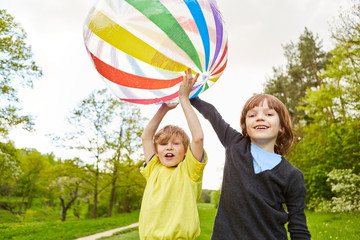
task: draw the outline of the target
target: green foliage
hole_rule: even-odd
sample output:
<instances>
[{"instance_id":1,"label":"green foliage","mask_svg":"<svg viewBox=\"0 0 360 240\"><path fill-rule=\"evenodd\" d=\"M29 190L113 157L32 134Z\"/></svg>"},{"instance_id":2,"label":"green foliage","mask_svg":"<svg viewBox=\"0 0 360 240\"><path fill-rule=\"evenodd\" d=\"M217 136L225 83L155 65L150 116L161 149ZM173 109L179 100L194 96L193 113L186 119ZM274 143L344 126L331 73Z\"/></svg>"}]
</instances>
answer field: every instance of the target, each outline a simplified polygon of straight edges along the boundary
<instances>
[{"instance_id":1,"label":"green foliage","mask_svg":"<svg viewBox=\"0 0 360 240\"><path fill-rule=\"evenodd\" d=\"M211 204L213 204L216 209L217 209L220 197L220 194L221 190L216 190L218 191L213 191L211 194Z\"/></svg>"},{"instance_id":2,"label":"green foliage","mask_svg":"<svg viewBox=\"0 0 360 240\"><path fill-rule=\"evenodd\" d=\"M6 136L10 127L13 126L22 124L26 129L30 129L32 126L31 116L20 115L21 108L19 103L18 94L19 87L32 87L33 80L38 78L43 74L33 59L33 54L31 51L31 47L26 44L26 32L15 22L13 17L6 12L6 10L0 10L0 136Z\"/></svg>"},{"instance_id":3,"label":"green foliage","mask_svg":"<svg viewBox=\"0 0 360 240\"><path fill-rule=\"evenodd\" d=\"M145 184L145 179L140 175L141 157L141 134L143 130L143 122L145 119L141 116L140 109L135 105L116 99L106 88L98 91L94 91L75 108L68 119L70 124L69 130L64 137L60 140L64 142L67 147L78 149L86 156L84 160L87 164L83 168L83 174L79 175L83 183L82 188L91 195L93 208L91 217L95 218L104 214L105 206L103 202L97 214L98 206L98 200L100 195L108 194L107 216L110 217L113 212L113 208L115 201L122 202L121 207L124 212L129 212L133 209L138 209ZM111 188L109 192L107 188Z\"/></svg>"},{"instance_id":4,"label":"green foliage","mask_svg":"<svg viewBox=\"0 0 360 240\"><path fill-rule=\"evenodd\" d=\"M201 203L211 203L211 195L214 190L211 190L203 189L201 192L200 198L199 198L198 202Z\"/></svg>"},{"instance_id":5,"label":"green foliage","mask_svg":"<svg viewBox=\"0 0 360 240\"><path fill-rule=\"evenodd\" d=\"M326 69L319 75L322 80L322 84L316 88L308 89L307 94L302 100L301 106L297 108L304 112L308 120L307 124L302 126L302 136L301 141L296 144L289 155L289 159L304 172L308 192L309 206L316 208L323 208L323 202L334 201L334 194L327 179L330 172L334 169L354 169L355 175L360 172L360 94L360 59L359 55L360 41L360 1L354 1L357 5L352 8L352 15L345 11L340 17L337 28L333 35L334 38L337 42L336 46L331 52L332 56ZM336 202L341 205L340 201Z\"/></svg>"},{"instance_id":6,"label":"green foliage","mask_svg":"<svg viewBox=\"0 0 360 240\"><path fill-rule=\"evenodd\" d=\"M333 123L322 124L318 122L311 124L304 128L303 137L292 149L288 157L291 162L303 171L308 192L307 197L311 199L323 198L329 200L333 195L330 186L326 181L328 177L327 174L333 169L342 169L353 168L358 174L360 169L360 159L359 155L360 151L360 132L358 127L360 123L360 121L356 119L350 119L342 123L337 122Z\"/></svg>"},{"instance_id":7,"label":"green foliage","mask_svg":"<svg viewBox=\"0 0 360 240\"><path fill-rule=\"evenodd\" d=\"M20 173L18 154L18 150L15 148L14 143L10 141L11 142L4 143L0 142L0 196L8 195L12 193L14 190L13 186L14 187L16 180L17 177Z\"/></svg>"},{"instance_id":8,"label":"green foliage","mask_svg":"<svg viewBox=\"0 0 360 240\"><path fill-rule=\"evenodd\" d=\"M353 173L353 169L335 169L328 173L328 177L327 181L331 186L331 190L334 195L330 200L319 198L311 202L311 203L316 211L339 212L360 212L360 175Z\"/></svg>"},{"instance_id":9,"label":"green foliage","mask_svg":"<svg viewBox=\"0 0 360 240\"><path fill-rule=\"evenodd\" d=\"M283 46L284 52L287 62L285 69L283 67L273 68L273 76L267 80L264 86L264 93L273 95L280 99L286 106L291 116L294 123L297 124L302 119L304 119L304 112L298 108L301 99L306 95L307 89L319 86L321 82L318 75L325 68L330 55L322 50L322 41L310 31L306 27L304 32L300 37L298 43L291 42Z\"/></svg>"},{"instance_id":10,"label":"green foliage","mask_svg":"<svg viewBox=\"0 0 360 240\"><path fill-rule=\"evenodd\" d=\"M84 180L88 175L84 169L83 164L79 159L54 161L53 155L43 155L33 149L26 149L16 150L16 170L12 174L9 169L9 173L14 180L8 182L7 188L4 187L0 189L5 189L0 196L6 196L0 200L0 209L6 210L9 214L18 215L19 218L24 219L32 210L36 209L40 206L45 214L52 211L53 207L58 209L55 219L65 219L65 216L72 217L71 213L78 218L82 218L86 216L86 209L93 193ZM126 176L130 178L125 180L117 185L118 189L114 203L117 208L112 212L123 212L125 199L128 199L128 209L132 211L140 208L141 200L145 181L139 171L140 165L132 163L131 169L128 163L122 167L124 169L119 173L129 172ZM100 209L97 216L104 216L108 211L109 206L108 204L110 192L105 189L99 196L101 200L99 201ZM105 185L107 180L107 172L100 172L99 179L100 185ZM64 205L59 209L60 199L64 200ZM5 186L6 180L0 177L2 180L1 186ZM61 217L60 211L64 211ZM39 215L38 211L35 215ZM139 180L139 185L136 184ZM36 205L33 204L36 200Z\"/></svg>"}]
</instances>

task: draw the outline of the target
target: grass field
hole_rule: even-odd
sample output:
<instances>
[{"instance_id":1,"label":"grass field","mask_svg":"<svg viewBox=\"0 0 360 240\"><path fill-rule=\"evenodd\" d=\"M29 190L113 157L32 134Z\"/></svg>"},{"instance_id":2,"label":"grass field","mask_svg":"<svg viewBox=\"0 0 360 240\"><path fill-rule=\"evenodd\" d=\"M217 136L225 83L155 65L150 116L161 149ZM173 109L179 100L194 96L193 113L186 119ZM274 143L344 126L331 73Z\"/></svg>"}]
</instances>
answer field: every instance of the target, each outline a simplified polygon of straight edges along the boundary
<instances>
[{"instance_id":1,"label":"grass field","mask_svg":"<svg viewBox=\"0 0 360 240\"><path fill-rule=\"evenodd\" d=\"M32 240L68 240L86 236L127 225L138 221L139 211L135 211L128 214L122 214L113 218L97 218L96 220L90 219L76 220L73 218L64 222L59 220L47 221L21 221L9 223L0 222L0 239ZM0 211L0 219L2 219L2 215Z\"/></svg>"},{"instance_id":2,"label":"grass field","mask_svg":"<svg viewBox=\"0 0 360 240\"><path fill-rule=\"evenodd\" d=\"M54 220L40 221L34 216L21 221L12 221L10 224L10 217L3 212L0 212L0 239L39 240L66 240L70 240L115 228L128 225L138 221L138 210L128 214L123 214L110 218L99 218L95 220L89 219L78 220L71 218L65 222ZM344 214L324 213L306 212L307 216L309 228L312 235L312 240L323 240L327 239L346 240L360 240L360 214ZM201 234L198 240L209 240L212 232L212 227L216 213L216 209L210 204L198 204L201 226ZM103 239L110 240L139 240L138 229L134 228Z\"/></svg>"},{"instance_id":3,"label":"grass field","mask_svg":"<svg viewBox=\"0 0 360 240\"><path fill-rule=\"evenodd\" d=\"M199 202L198 207L200 219L201 234L198 240L209 240L211 236L212 228L212 224L214 220L216 212L216 210L212 204L208 204L200 203ZM113 240L139 240L139 236L137 228L132 231L127 231L126 233L122 232L114 235L110 237L102 238L100 239Z\"/></svg>"},{"instance_id":4,"label":"grass field","mask_svg":"<svg viewBox=\"0 0 360 240\"><path fill-rule=\"evenodd\" d=\"M330 239L343 240L360 240L360 214L346 214L324 213L306 212L307 217L309 229L312 235L313 240L326 240ZM209 240L211 236L213 222L215 217L216 211L211 204L198 204L201 224L201 234L198 240ZM139 237L137 229L133 229L135 230L125 233L119 233L110 237L101 239L108 240L138 240Z\"/></svg>"}]
</instances>

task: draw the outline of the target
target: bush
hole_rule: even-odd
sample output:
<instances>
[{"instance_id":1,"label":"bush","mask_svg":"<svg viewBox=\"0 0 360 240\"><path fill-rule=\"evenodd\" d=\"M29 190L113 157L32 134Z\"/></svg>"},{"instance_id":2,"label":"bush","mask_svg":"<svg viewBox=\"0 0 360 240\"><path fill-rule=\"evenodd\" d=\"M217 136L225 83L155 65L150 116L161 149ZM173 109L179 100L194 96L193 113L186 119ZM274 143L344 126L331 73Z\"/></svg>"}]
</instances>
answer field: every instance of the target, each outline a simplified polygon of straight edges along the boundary
<instances>
[{"instance_id":1,"label":"bush","mask_svg":"<svg viewBox=\"0 0 360 240\"><path fill-rule=\"evenodd\" d=\"M308 206L313 207L315 211L345 212L360 212L360 176L354 173L352 169L335 169L327 174L328 178L327 181L331 186L331 190L334 195L330 200L325 200L324 198L320 198L312 199Z\"/></svg>"}]
</instances>

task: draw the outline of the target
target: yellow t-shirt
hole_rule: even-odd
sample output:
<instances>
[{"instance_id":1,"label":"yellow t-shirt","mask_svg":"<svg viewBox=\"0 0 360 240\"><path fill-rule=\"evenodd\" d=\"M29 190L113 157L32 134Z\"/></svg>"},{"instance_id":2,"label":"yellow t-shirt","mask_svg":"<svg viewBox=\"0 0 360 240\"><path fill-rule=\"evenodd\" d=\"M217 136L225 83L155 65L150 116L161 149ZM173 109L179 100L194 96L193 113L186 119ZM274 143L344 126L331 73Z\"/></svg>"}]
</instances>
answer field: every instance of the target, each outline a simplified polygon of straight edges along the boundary
<instances>
[{"instance_id":1,"label":"yellow t-shirt","mask_svg":"<svg viewBox=\"0 0 360 240\"><path fill-rule=\"evenodd\" d=\"M205 152L205 160L202 164L194 158L189 148L184 161L180 162L177 167L167 167L163 166L157 156L155 155L148 164L141 172L147 181L146 187L143 196L139 222L139 234L141 240L169 240L184 239L189 240L194 239L200 235L200 226L198 212L196 204L201 192L202 186L202 179L203 171L207 161L207 156Z\"/></svg>"}]
</instances>

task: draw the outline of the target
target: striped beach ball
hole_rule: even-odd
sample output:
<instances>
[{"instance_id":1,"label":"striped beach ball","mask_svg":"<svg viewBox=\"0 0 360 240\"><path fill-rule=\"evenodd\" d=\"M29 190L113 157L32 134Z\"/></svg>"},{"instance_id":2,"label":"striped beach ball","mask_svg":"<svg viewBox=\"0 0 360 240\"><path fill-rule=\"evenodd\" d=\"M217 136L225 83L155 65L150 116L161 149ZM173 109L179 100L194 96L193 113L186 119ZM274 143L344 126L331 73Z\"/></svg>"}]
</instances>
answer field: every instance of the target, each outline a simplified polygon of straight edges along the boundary
<instances>
[{"instance_id":1,"label":"striped beach ball","mask_svg":"<svg viewBox=\"0 0 360 240\"><path fill-rule=\"evenodd\" d=\"M228 52L228 41L223 19L215 0L100 0L92 7L84 24L83 36L86 49L94 66L101 77L116 96L122 100L140 104L149 104L178 101L178 92L184 73L188 68L192 69L193 74L199 73L200 75L190 95L191 98L205 91L217 81L226 67Z\"/></svg>"}]
</instances>

